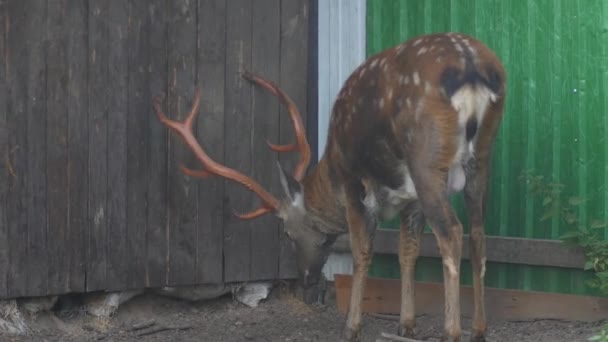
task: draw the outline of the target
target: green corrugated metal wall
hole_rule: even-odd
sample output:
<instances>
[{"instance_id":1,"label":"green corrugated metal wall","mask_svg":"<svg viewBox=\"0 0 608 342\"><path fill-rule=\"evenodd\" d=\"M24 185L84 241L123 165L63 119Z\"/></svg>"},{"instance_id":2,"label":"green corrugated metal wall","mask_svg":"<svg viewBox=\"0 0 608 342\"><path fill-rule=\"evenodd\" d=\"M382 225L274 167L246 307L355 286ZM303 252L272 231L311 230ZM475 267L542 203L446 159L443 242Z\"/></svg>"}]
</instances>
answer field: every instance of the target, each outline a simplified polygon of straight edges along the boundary
<instances>
[{"instance_id":1,"label":"green corrugated metal wall","mask_svg":"<svg viewBox=\"0 0 608 342\"><path fill-rule=\"evenodd\" d=\"M564 196L577 196L586 200L578 213L583 222L608 218L608 46L608 0L533 0L523 1L481 0L369 0L367 19L367 51L370 55L419 34L446 31L458 31L476 36L497 52L503 61L508 73L508 99L505 116L494 153L490 200L486 225L488 234L533 238L557 238L568 228L556 218L541 222L542 211L540 200L527 195L527 186L518 178L524 171L531 170L565 185ZM583 294L597 294L583 284L591 275L584 271L506 264L489 263L485 284L492 287ZM399 270L396 256L376 256L370 275L399 278ZM417 268L417 280L441 281L440 260L421 258ZM466 261L463 265L463 283L470 284L471 271ZM462 218L462 197L456 197L454 202ZM396 225L392 221L387 227Z\"/></svg>"}]
</instances>

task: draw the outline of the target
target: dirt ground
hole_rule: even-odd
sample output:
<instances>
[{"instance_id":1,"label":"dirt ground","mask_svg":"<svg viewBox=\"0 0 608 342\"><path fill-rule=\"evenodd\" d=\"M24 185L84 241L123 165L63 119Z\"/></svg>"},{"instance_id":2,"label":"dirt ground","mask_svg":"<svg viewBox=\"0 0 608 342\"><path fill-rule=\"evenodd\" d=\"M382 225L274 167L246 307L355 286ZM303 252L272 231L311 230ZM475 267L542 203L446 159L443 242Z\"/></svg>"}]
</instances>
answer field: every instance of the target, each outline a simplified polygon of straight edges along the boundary
<instances>
[{"instance_id":1,"label":"dirt ground","mask_svg":"<svg viewBox=\"0 0 608 342\"><path fill-rule=\"evenodd\" d=\"M2 342L60 342L102 341L151 342L217 342L221 341L248 342L277 341L337 342L339 333L345 318L336 308L334 303L310 306L303 303L285 290L276 289L256 308L249 308L237 302L229 295L216 299L192 303L181 300L149 294L141 295L122 305L109 321L96 318L86 314L82 310L74 309L42 314L27 321L34 332L28 337L0 336ZM570 342L587 341L588 337L599 330L603 322L586 323L543 320L531 322L503 322L490 320L488 341L503 342ZM363 319L362 342L374 342L381 332L395 333L398 324L393 320L365 315ZM420 316L417 320L417 339L437 342L441 334L442 318L438 316ZM154 322L150 329L134 330L137 325ZM144 335L139 335L160 327L166 327L171 329ZM471 320L465 317L462 322L466 335Z\"/></svg>"}]
</instances>

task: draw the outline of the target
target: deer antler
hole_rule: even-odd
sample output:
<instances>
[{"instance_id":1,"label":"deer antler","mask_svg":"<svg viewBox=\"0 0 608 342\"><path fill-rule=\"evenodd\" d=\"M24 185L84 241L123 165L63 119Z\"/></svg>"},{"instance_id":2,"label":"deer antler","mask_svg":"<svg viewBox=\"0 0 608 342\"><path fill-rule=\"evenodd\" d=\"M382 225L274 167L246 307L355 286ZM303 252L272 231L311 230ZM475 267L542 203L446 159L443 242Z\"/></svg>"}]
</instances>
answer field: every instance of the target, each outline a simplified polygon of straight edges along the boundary
<instances>
[{"instance_id":1,"label":"deer antler","mask_svg":"<svg viewBox=\"0 0 608 342\"><path fill-rule=\"evenodd\" d=\"M249 81L257 84L268 90L280 99L282 103L286 105L293 125L296 138L296 142L288 145L276 145L267 141L267 143L271 149L277 152L283 152L300 151L300 157L297 165L294 171L293 176L297 181L301 181L310 162L311 156L310 146L307 140L304 126L299 112L293 100L286 94L274 83L254 75L248 72L244 72L241 76Z\"/></svg>"},{"instance_id":2,"label":"deer antler","mask_svg":"<svg viewBox=\"0 0 608 342\"><path fill-rule=\"evenodd\" d=\"M185 143L192 151L203 167L203 170L194 170L181 166L181 171L190 176L202 178L206 178L215 175L229 179L241 184L254 193L260 198L263 204L260 208L245 214L234 214L241 219L252 219L274 211L278 210L280 203L277 199L265 190L259 183L239 172L218 163L208 156L193 135L192 126L198 112L200 101L200 94L198 88L195 91L194 103L190 112L183 122L171 120L164 114L161 108L161 103L158 97L153 98L153 104L160 121L179 135Z\"/></svg>"}]
</instances>

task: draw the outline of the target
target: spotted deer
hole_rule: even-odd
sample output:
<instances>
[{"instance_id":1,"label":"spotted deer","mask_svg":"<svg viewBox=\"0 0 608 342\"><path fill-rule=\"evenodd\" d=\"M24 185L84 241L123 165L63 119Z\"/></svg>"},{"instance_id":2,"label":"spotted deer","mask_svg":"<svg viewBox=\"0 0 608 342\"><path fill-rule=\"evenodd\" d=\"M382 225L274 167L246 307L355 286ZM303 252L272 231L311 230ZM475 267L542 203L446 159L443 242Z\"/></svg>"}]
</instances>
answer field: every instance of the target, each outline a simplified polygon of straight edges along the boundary
<instances>
[{"instance_id":1,"label":"spotted deer","mask_svg":"<svg viewBox=\"0 0 608 342\"><path fill-rule=\"evenodd\" d=\"M353 256L353 282L347 319L340 336L343 341L358 341L362 313L361 304L367 272L372 256L372 242L378 221L400 216L399 254L401 277L401 310L398 331L399 336L413 336L415 326L414 289L414 269L419 250L419 240L425 223L429 225L438 243L443 262L445 301L444 340L459 341L461 337L459 283L463 228L449 201L449 194L463 191L470 224L470 252L473 269L474 307L472 341L483 341L486 330L484 307L485 240L484 223L492 149L502 117L506 91L506 73L497 55L476 38L457 33L419 36L370 57L349 76L338 95L333 106L326 147L320 161L306 173L311 155L300 115L293 101L276 84L246 72L244 78L270 91L286 105L295 130L296 142L290 145L268 145L277 152L300 151L300 159L292 176L279 165L279 171L284 197L278 200L254 180L235 170L215 162L198 143L192 132L192 125L198 112L200 98L197 90L191 111L183 123L171 120L162 112L160 100L155 99L154 104L160 121L181 136L203 167L200 171L182 167L183 172L194 177L220 176L238 182L260 197L262 204L260 208L246 214L236 214L240 219L252 219L272 212L283 221L284 232L293 243L301 282L305 287L317 283L332 246L338 235L348 232Z\"/></svg>"}]
</instances>

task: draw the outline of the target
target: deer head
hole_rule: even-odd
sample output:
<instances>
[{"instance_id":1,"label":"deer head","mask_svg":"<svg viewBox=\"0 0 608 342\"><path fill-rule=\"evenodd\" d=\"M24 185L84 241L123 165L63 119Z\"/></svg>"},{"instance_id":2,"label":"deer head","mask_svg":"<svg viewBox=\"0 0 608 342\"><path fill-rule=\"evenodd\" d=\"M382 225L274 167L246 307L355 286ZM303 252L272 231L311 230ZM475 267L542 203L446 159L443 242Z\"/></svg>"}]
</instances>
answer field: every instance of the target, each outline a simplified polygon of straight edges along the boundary
<instances>
[{"instance_id":1,"label":"deer head","mask_svg":"<svg viewBox=\"0 0 608 342\"><path fill-rule=\"evenodd\" d=\"M302 179L310 162L311 153L301 116L293 100L273 83L269 81L249 73L243 73L242 77L266 89L276 96L287 108L292 121L296 140L293 144L285 145L277 145L267 141L269 148L277 152L288 152L297 151L301 155L292 175L288 174L278 162L277 165L283 190L283 197L279 199L265 190L259 183L247 176L235 170L220 164L213 160L204 150L193 135L192 126L199 112L200 96L199 90L195 90L195 96L191 110L182 123L170 119L163 113L160 100L157 96L153 100L153 104L160 121L180 136L184 142L192 151L202 166L202 170L193 170L183 166L179 167L183 173L192 177L207 178L214 176L219 176L235 181L256 194L262 202L262 207L244 214L235 213L235 216L243 220L254 219L266 214L273 213L283 221L284 232L291 242L296 254L299 275L302 283L305 287L313 285L318 282L322 268L330 252L331 244L335 241L336 235L324 233L310 216L304 203L304 193Z\"/></svg>"}]
</instances>

